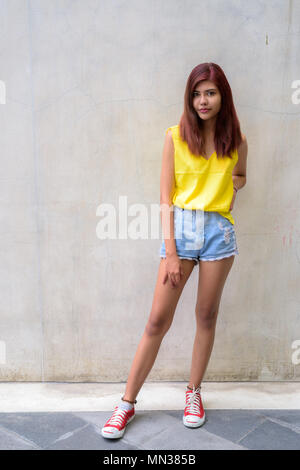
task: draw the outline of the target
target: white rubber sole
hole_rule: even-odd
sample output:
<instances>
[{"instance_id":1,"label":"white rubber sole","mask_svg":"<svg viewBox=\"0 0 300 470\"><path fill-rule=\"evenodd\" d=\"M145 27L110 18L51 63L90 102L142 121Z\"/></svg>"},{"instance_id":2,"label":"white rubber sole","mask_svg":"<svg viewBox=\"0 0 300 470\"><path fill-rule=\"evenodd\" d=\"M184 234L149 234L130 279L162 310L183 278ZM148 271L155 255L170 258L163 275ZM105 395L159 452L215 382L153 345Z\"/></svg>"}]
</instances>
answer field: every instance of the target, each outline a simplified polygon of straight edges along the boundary
<instances>
[{"instance_id":1,"label":"white rubber sole","mask_svg":"<svg viewBox=\"0 0 300 470\"><path fill-rule=\"evenodd\" d=\"M192 419L192 418L188 416L183 416L183 424L187 427L195 428L199 427L203 425L205 421L205 412L204 415L202 418L197 418L197 421L193 422L188 421Z\"/></svg>"},{"instance_id":2,"label":"white rubber sole","mask_svg":"<svg viewBox=\"0 0 300 470\"><path fill-rule=\"evenodd\" d=\"M119 431L115 428L111 428L115 430L112 432L109 431L109 426L105 428L105 427L102 428L101 433L102 436L109 439L114 439L122 437L124 435L126 427L134 418L135 417L135 413L128 421L126 425L123 429Z\"/></svg>"}]
</instances>

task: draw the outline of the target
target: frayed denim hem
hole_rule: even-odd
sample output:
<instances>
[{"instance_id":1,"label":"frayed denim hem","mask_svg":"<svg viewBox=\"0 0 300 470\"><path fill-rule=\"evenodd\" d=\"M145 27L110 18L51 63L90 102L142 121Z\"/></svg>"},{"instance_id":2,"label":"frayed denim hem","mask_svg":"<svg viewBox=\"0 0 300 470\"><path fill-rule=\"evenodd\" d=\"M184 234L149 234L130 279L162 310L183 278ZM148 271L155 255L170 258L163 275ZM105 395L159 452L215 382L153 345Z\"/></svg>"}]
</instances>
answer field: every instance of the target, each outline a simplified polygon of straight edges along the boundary
<instances>
[{"instance_id":1,"label":"frayed denim hem","mask_svg":"<svg viewBox=\"0 0 300 470\"><path fill-rule=\"evenodd\" d=\"M213 261L218 260L229 257L234 255L238 255L239 253L238 251L234 251L234 252L227 254L217 257L213 258L200 258L200 261Z\"/></svg>"},{"instance_id":2,"label":"frayed denim hem","mask_svg":"<svg viewBox=\"0 0 300 470\"><path fill-rule=\"evenodd\" d=\"M181 259L184 259L196 261L194 262L199 263L199 259L197 258L193 258L187 257L177 256ZM166 259L166 257L162 255L160 255L161 260L162 259Z\"/></svg>"}]
</instances>

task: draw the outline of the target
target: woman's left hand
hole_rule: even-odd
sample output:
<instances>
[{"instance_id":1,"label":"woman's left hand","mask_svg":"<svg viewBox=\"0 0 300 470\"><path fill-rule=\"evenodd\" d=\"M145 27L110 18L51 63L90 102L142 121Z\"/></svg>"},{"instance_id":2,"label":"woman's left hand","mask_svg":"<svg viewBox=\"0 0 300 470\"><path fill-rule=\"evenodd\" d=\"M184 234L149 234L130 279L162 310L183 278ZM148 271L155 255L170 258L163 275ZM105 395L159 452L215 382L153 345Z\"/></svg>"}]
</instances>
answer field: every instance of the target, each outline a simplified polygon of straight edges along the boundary
<instances>
[{"instance_id":1,"label":"woman's left hand","mask_svg":"<svg viewBox=\"0 0 300 470\"><path fill-rule=\"evenodd\" d=\"M233 208L233 207L235 200L237 192L236 190L233 190L233 195L230 207L229 211L230 209L230 212Z\"/></svg>"}]
</instances>

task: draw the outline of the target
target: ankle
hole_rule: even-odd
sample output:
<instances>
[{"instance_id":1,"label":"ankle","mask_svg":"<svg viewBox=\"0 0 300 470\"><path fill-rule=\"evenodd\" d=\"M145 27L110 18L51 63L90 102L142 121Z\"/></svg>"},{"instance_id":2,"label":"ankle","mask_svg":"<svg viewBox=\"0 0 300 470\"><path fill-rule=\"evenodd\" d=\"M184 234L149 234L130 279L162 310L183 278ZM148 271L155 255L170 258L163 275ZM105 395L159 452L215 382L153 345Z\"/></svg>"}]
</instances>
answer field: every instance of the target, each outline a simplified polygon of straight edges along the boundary
<instances>
[{"instance_id":1,"label":"ankle","mask_svg":"<svg viewBox=\"0 0 300 470\"><path fill-rule=\"evenodd\" d=\"M192 387L189 385L187 385L187 389L192 390L193 390L193 385ZM197 388L201 389L201 383L199 386L195 387L195 391Z\"/></svg>"},{"instance_id":2,"label":"ankle","mask_svg":"<svg viewBox=\"0 0 300 470\"><path fill-rule=\"evenodd\" d=\"M120 398L122 399L120 400L125 401L133 405L137 403L137 400L131 401L128 400L124 398L124 396Z\"/></svg>"}]
</instances>

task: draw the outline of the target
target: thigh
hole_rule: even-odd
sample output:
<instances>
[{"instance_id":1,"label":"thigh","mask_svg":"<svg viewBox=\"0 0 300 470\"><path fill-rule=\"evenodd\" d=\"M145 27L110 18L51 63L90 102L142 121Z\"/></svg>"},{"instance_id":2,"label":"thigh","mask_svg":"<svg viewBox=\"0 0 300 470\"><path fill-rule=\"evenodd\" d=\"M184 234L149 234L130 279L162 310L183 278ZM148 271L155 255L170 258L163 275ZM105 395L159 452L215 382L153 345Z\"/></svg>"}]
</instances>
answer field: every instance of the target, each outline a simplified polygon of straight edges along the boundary
<instances>
[{"instance_id":1,"label":"thigh","mask_svg":"<svg viewBox=\"0 0 300 470\"><path fill-rule=\"evenodd\" d=\"M234 261L234 255L219 260L209 261L200 261L199 266L199 272L198 287L196 307L196 314L200 315L203 313L209 315L217 311L219 306L225 282L232 266Z\"/></svg>"},{"instance_id":2,"label":"thigh","mask_svg":"<svg viewBox=\"0 0 300 470\"><path fill-rule=\"evenodd\" d=\"M183 275L180 281L176 287L172 288L169 278L164 285L163 282L166 270L165 263L166 265L166 259L161 259L159 267L158 273L151 310L148 321L149 322L158 326L163 325L169 326L172 322L176 307L184 287L195 265L193 260L182 259L181 261L183 269Z\"/></svg>"},{"instance_id":3,"label":"thigh","mask_svg":"<svg viewBox=\"0 0 300 470\"><path fill-rule=\"evenodd\" d=\"M239 254L237 246L234 225L225 217L224 217L217 212L212 212L206 211L205 216L204 228L205 234L204 239L204 245L200 252L199 259L205 261L213 261Z\"/></svg>"}]
</instances>

